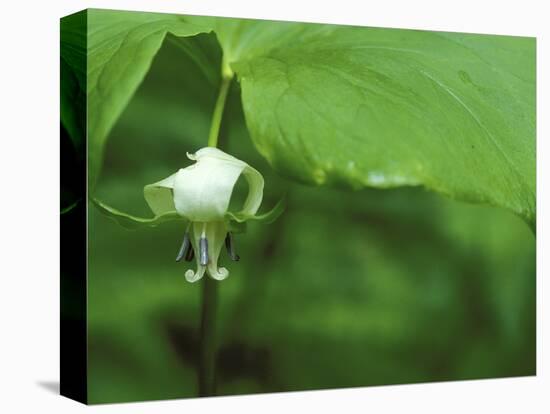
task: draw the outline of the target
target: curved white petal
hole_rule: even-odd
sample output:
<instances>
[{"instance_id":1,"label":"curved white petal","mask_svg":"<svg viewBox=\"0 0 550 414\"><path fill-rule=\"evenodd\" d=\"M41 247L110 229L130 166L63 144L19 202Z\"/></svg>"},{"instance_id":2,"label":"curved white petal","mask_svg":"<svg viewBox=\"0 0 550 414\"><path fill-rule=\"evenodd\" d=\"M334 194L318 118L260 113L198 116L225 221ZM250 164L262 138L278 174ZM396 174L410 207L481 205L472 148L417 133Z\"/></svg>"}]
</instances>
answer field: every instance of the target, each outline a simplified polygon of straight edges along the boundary
<instances>
[{"instance_id":1,"label":"curved white petal","mask_svg":"<svg viewBox=\"0 0 550 414\"><path fill-rule=\"evenodd\" d=\"M199 161L205 159L217 159L221 161L240 164L247 164L242 161L232 156L217 148L213 147L204 147L197 151L193 154L187 153L188 158L195 161Z\"/></svg>"},{"instance_id":2,"label":"curved white petal","mask_svg":"<svg viewBox=\"0 0 550 414\"><path fill-rule=\"evenodd\" d=\"M196 271L195 272L191 269L187 270L185 274L185 277L188 282L193 283L201 279L203 276L205 272L206 268L206 266L202 266L199 264Z\"/></svg>"},{"instance_id":3,"label":"curved white petal","mask_svg":"<svg viewBox=\"0 0 550 414\"><path fill-rule=\"evenodd\" d=\"M219 281L226 279L229 275L229 270L224 267L220 267L218 268L209 264L208 268L208 272L211 277Z\"/></svg>"},{"instance_id":4,"label":"curved white petal","mask_svg":"<svg viewBox=\"0 0 550 414\"><path fill-rule=\"evenodd\" d=\"M181 169L176 173L165 179L156 183L145 186L144 193L146 200L153 211L157 215L176 210L178 214L194 222L211 222L224 220L234 188L241 174L246 178L249 189L248 194L240 214L244 216L253 216L259 208L263 197L264 180L260 173L246 163L216 148L208 147L201 149L194 154L188 154L188 158L197 162L186 168Z\"/></svg>"},{"instance_id":5,"label":"curved white petal","mask_svg":"<svg viewBox=\"0 0 550 414\"><path fill-rule=\"evenodd\" d=\"M243 174L247 181L249 186L249 191L243 207L240 213L247 215L254 215L258 210L261 204L263 196L264 180L262 175L255 169L248 165L243 169Z\"/></svg>"},{"instance_id":6,"label":"curved white petal","mask_svg":"<svg viewBox=\"0 0 550 414\"><path fill-rule=\"evenodd\" d=\"M172 174L172 175L158 182L144 186L144 196L149 206L155 215L161 215L168 212L176 210L173 196L174 180L177 174Z\"/></svg>"},{"instance_id":7,"label":"curved white petal","mask_svg":"<svg viewBox=\"0 0 550 414\"><path fill-rule=\"evenodd\" d=\"M234 187L243 170L249 168L247 164L215 148L208 147L200 150L193 154L188 154L189 158L196 161L196 163L184 169L179 170L174 179L174 201L175 207L179 214L184 216L192 221L205 222L222 220L227 211Z\"/></svg>"}]
</instances>

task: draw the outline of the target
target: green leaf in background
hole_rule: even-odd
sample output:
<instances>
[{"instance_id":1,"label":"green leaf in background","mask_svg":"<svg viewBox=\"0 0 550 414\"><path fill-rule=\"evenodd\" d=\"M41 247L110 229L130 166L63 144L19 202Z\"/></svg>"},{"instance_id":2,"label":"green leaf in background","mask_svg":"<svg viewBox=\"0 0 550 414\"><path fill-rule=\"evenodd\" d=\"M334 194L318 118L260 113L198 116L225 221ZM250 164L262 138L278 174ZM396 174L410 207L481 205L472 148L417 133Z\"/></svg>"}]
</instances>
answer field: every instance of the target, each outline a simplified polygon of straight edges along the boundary
<instances>
[{"instance_id":1,"label":"green leaf in background","mask_svg":"<svg viewBox=\"0 0 550 414\"><path fill-rule=\"evenodd\" d=\"M218 37L225 59L237 73L242 90L242 102L250 135L257 149L279 173L289 178L316 185L343 185L361 189L366 186L385 188L407 185L419 185L456 199L504 207L519 215L534 229L536 219L535 170L535 40L531 38L277 22L145 13L90 10L88 14L89 37L88 64L90 183L94 183L98 174L107 135L145 75L166 34L190 36L211 31ZM201 67L208 68L208 60L187 41L179 48ZM206 70L211 84L215 79L211 71Z\"/></svg>"},{"instance_id":2,"label":"green leaf in background","mask_svg":"<svg viewBox=\"0 0 550 414\"><path fill-rule=\"evenodd\" d=\"M83 11L63 18L60 25L61 30L60 47L61 54L60 61L60 166L61 173L60 188L60 204L61 214L69 213L82 200L86 198L85 179L86 149L86 75L87 27L86 12Z\"/></svg>"},{"instance_id":3,"label":"green leaf in background","mask_svg":"<svg viewBox=\"0 0 550 414\"><path fill-rule=\"evenodd\" d=\"M168 32L178 37L193 36L206 30L187 22L181 16L165 14L124 12L90 9L88 13L88 79L87 90L88 94L89 172L90 185L95 185L103 157L103 148L108 134L117 119L148 71L152 61Z\"/></svg>"},{"instance_id":4,"label":"green leaf in background","mask_svg":"<svg viewBox=\"0 0 550 414\"><path fill-rule=\"evenodd\" d=\"M60 114L61 122L66 130L75 150L75 154L82 160L84 159L86 130L86 53L87 47L86 12L78 12L61 20L60 65Z\"/></svg>"},{"instance_id":5,"label":"green leaf in background","mask_svg":"<svg viewBox=\"0 0 550 414\"><path fill-rule=\"evenodd\" d=\"M406 185L421 185L457 199L506 207L522 217L533 227L535 219L535 40L530 38L444 33L420 31L231 20L220 19L217 28L222 46L232 67L239 76L247 124L256 147L277 171L288 177L312 184L346 184L356 188L367 186L384 188Z\"/></svg>"}]
</instances>

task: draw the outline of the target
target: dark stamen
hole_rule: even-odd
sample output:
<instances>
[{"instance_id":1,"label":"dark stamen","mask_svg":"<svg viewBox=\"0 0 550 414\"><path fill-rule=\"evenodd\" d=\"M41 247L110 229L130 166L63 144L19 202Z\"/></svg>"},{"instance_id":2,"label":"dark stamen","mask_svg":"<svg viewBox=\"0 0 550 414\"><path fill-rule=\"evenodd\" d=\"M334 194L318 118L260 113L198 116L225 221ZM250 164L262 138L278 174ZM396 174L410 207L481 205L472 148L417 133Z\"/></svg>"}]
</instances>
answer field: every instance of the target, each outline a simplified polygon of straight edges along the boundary
<instances>
[{"instance_id":1,"label":"dark stamen","mask_svg":"<svg viewBox=\"0 0 550 414\"><path fill-rule=\"evenodd\" d=\"M186 230L183 241L176 258L176 262L178 262L185 256L187 256L190 246L192 251L188 230L187 232Z\"/></svg>"},{"instance_id":2,"label":"dark stamen","mask_svg":"<svg viewBox=\"0 0 550 414\"><path fill-rule=\"evenodd\" d=\"M225 243L226 249L230 257L233 261L238 261L240 260L240 256L236 254L234 250L234 246L232 234L231 232L228 232L225 239Z\"/></svg>"},{"instance_id":3,"label":"dark stamen","mask_svg":"<svg viewBox=\"0 0 550 414\"><path fill-rule=\"evenodd\" d=\"M185 260L189 262L193 260L195 255L194 252L193 246L191 245L185 257Z\"/></svg>"},{"instance_id":4,"label":"dark stamen","mask_svg":"<svg viewBox=\"0 0 550 414\"><path fill-rule=\"evenodd\" d=\"M206 238L201 236L199 245L200 255L200 264L204 266L208 264L209 257L208 259L208 242Z\"/></svg>"}]
</instances>

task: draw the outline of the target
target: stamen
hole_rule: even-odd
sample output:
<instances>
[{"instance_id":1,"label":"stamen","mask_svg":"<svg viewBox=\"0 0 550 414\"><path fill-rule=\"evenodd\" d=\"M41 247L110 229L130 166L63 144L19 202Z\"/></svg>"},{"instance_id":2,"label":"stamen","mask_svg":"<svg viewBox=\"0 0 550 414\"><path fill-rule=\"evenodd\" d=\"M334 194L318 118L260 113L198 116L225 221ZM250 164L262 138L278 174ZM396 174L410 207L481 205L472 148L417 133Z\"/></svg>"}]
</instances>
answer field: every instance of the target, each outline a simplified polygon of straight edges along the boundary
<instances>
[{"instance_id":1,"label":"stamen","mask_svg":"<svg viewBox=\"0 0 550 414\"><path fill-rule=\"evenodd\" d=\"M232 261L238 261L240 260L240 256L236 254L234 250L233 237L231 232L228 232L225 239L225 243L226 249Z\"/></svg>"},{"instance_id":2,"label":"stamen","mask_svg":"<svg viewBox=\"0 0 550 414\"><path fill-rule=\"evenodd\" d=\"M191 245L185 257L185 260L189 262L193 260L195 255L194 252L193 246Z\"/></svg>"},{"instance_id":3,"label":"stamen","mask_svg":"<svg viewBox=\"0 0 550 414\"><path fill-rule=\"evenodd\" d=\"M200 264L204 266L208 264L209 259L208 254L208 242L205 236L201 236L199 244Z\"/></svg>"},{"instance_id":4,"label":"stamen","mask_svg":"<svg viewBox=\"0 0 550 414\"><path fill-rule=\"evenodd\" d=\"M191 247L191 251L193 250L191 246L189 235L189 231L186 231L184 237L183 241L176 258L176 262L178 262L185 256L186 258L189 253L189 248Z\"/></svg>"}]
</instances>

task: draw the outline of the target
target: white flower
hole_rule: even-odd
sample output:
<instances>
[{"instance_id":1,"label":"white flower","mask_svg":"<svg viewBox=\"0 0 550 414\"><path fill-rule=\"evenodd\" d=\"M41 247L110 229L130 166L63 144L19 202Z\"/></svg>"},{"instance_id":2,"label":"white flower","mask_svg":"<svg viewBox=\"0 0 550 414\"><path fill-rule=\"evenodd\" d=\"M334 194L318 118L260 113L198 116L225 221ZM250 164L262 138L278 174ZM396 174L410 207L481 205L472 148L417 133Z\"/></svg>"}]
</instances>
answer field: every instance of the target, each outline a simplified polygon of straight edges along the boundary
<instances>
[{"instance_id":1,"label":"white flower","mask_svg":"<svg viewBox=\"0 0 550 414\"><path fill-rule=\"evenodd\" d=\"M246 163L216 148L207 147L201 149L194 154L187 154L189 159L196 161L193 165L182 169L167 178L156 183L145 186L144 191L145 199L157 217L175 210L181 216L190 221L177 261L184 257L190 261L196 251L197 271L187 270L185 277L190 282L195 282L202 278L206 270L213 279L223 280L230 274L225 267L218 268L218 260L222 246L225 241L232 260L239 260L233 251L231 235L228 226L228 216L232 219L241 222L251 218L259 218L256 214L262 201L264 182L262 175ZM240 212L230 213L228 209L233 190L241 174L245 177L249 186L248 195Z\"/></svg>"}]
</instances>

